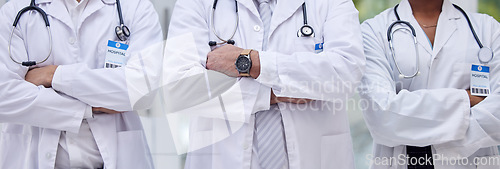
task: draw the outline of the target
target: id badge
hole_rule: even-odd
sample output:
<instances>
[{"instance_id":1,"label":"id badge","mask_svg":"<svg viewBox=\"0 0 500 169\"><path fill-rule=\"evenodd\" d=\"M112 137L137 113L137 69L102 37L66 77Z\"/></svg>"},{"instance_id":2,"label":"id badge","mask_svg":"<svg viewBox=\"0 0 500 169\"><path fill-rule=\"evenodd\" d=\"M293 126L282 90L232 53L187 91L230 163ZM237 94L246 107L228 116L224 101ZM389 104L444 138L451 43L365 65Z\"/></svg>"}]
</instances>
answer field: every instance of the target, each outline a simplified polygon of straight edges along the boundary
<instances>
[{"instance_id":1,"label":"id badge","mask_svg":"<svg viewBox=\"0 0 500 169\"><path fill-rule=\"evenodd\" d=\"M116 68L124 66L126 64L127 58L126 53L129 46L126 44L109 40L107 45L107 49L106 56L104 64L104 68Z\"/></svg>"},{"instance_id":2,"label":"id badge","mask_svg":"<svg viewBox=\"0 0 500 169\"><path fill-rule=\"evenodd\" d=\"M318 43L316 44L315 45L315 53L317 54L323 52L323 47L324 43Z\"/></svg>"},{"instance_id":3,"label":"id badge","mask_svg":"<svg viewBox=\"0 0 500 169\"><path fill-rule=\"evenodd\" d=\"M490 70L489 66L480 65L474 64L472 64L471 75L471 85L470 92L471 90L471 95L478 96L488 96L490 92L490 80L489 78Z\"/></svg>"}]
</instances>

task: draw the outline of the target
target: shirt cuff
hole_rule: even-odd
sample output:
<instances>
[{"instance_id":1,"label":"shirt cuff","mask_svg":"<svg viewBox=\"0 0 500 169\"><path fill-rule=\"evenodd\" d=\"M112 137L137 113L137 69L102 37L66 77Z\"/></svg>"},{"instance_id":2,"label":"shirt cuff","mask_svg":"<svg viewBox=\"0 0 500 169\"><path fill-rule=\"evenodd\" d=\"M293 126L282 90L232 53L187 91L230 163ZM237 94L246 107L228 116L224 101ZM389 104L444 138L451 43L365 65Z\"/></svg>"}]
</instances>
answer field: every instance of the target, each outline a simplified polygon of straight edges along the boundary
<instances>
[{"instance_id":1,"label":"shirt cuff","mask_svg":"<svg viewBox=\"0 0 500 169\"><path fill-rule=\"evenodd\" d=\"M89 119L93 118L93 115L92 108L89 104L86 108L86 110L85 110L83 119Z\"/></svg>"},{"instance_id":2,"label":"shirt cuff","mask_svg":"<svg viewBox=\"0 0 500 169\"><path fill-rule=\"evenodd\" d=\"M272 88L277 86L277 85L279 81L279 77L276 63L277 61L276 53L259 51L260 69L260 74L256 80L260 83Z\"/></svg>"},{"instance_id":3,"label":"shirt cuff","mask_svg":"<svg viewBox=\"0 0 500 169\"><path fill-rule=\"evenodd\" d=\"M260 111L269 110L270 108L271 90L271 88L263 85L260 85L256 98L256 100L252 114Z\"/></svg>"},{"instance_id":4,"label":"shirt cuff","mask_svg":"<svg viewBox=\"0 0 500 169\"><path fill-rule=\"evenodd\" d=\"M62 65L58 66L53 76L52 83L52 88L57 91L64 93L68 95L71 95L72 92L71 91L70 84L66 84L68 83L68 78L72 77L71 76L68 72L73 72L71 68L69 66L65 65Z\"/></svg>"}]
</instances>

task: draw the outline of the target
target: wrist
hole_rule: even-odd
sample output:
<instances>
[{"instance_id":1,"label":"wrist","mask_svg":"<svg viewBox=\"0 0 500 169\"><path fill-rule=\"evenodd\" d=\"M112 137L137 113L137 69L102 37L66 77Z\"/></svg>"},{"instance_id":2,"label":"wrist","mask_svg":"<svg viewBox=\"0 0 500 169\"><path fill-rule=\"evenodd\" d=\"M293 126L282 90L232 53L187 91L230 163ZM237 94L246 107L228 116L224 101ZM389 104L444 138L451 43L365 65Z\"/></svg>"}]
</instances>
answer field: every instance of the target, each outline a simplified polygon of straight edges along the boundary
<instances>
[{"instance_id":1,"label":"wrist","mask_svg":"<svg viewBox=\"0 0 500 169\"><path fill-rule=\"evenodd\" d=\"M259 52L255 50L252 50L250 54L250 57L252 61L252 66L250 70L250 76L255 79L257 79L259 77L260 73L260 61Z\"/></svg>"},{"instance_id":2,"label":"wrist","mask_svg":"<svg viewBox=\"0 0 500 169\"><path fill-rule=\"evenodd\" d=\"M54 65L52 65L47 73L46 78L46 86L50 86L50 87L52 86L52 82L54 77L55 71L57 70L58 66Z\"/></svg>"}]
</instances>

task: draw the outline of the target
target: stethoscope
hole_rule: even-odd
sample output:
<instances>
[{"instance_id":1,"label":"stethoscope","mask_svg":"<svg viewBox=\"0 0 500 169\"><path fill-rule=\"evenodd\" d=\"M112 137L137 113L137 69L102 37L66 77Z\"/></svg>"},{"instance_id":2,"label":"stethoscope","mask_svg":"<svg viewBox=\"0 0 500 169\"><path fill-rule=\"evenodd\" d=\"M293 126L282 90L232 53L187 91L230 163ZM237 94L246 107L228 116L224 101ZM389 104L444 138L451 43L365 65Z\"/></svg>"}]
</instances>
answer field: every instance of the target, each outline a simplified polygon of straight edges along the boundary
<instances>
[{"instance_id":1,"label":"stethoscope","mask_svg":"<svg viewBox=\"0 0 500 169\"><path fill-rule=\"evenodd\" d=\"M396 67L399 73L399 78L404 79L412 78L417 76L420 74L419 61L419 56L417 42L416 32L413 26L408 22L401 20L399 15L397 11L399 4L393 9L396 16L397 20L389 26L387 33L387 37L389 42L389 46L391 53L393 59ZM410 75L405 75L401 70L396 60L394 49L393 42L392 40L396 31L401 29L410 31L412 33L415 47L416 55L416 72ZM467 21L471 31L480 49L478 54L478 58L481 64L487 64L492 60L494 56L493 52L490 48L483 46L474 29L469 17L464 10L457 5L453 4L454 7L462 13L465 17ZM393 27L398 24L402 24L407 26L409 28L401 27L397 28L393 31Z\"/></svg>"},{"instance_id":2,"label":"stethoscope","mask_svg":"<svg viewBox=\"0 0 500 169\"><path fill-rule=\"evenodd\" d=\"M233 33L231 35L229 39L225 39L218 35L216 30L215 29L214 21L215 16L215 12L218 1L219 0L214 0L213 9L212 7L211 24L211 29L213 33L221 42L211 41L209 41L209 46L213 47L218 45L229 44L233 45L236 43L233 39L234 35L235 35L239 25L239 20L238 5L236 0L235 1L236 22ZM302 5L303 13L303 21L304 25L298 30L297 36L300 37L309 37L313 36L314 38L314 30L309 24L308 26L307 19L306 6L305 1Z\"/></svg>"},{"instance_id":3,"label":"stethoscope","mask_svg":"<svg viewBox=\"0 0 500 169\"><path fill-rule=\"evenodd\" d=\"M24 66L29 67L33 66L46 62L51 55L52 51L53 44L52 40L52 36L51 32L50 25L47 15L44 10L40 8L35 5L35 0L31 0L31 1L30 5L26 7L19 11L14 21L12 30L10 35L8 48L9 56L14 63L20 64ZM49 37L49 43L50 49L48 55L41 61L31 61L28 54L28 61L19 62L14 59L11 53L11 44L14 32L21 17L24 13L30 11L34 11L32 10L39 12L42 17L45 23ZM121 8L119 0L116 0L117 7L119 18L120 25L115 28L115 32L118 39L122 41L127 41L130 36L130 31L128 27L124 24Z\"/></svg>"}]
</instances>

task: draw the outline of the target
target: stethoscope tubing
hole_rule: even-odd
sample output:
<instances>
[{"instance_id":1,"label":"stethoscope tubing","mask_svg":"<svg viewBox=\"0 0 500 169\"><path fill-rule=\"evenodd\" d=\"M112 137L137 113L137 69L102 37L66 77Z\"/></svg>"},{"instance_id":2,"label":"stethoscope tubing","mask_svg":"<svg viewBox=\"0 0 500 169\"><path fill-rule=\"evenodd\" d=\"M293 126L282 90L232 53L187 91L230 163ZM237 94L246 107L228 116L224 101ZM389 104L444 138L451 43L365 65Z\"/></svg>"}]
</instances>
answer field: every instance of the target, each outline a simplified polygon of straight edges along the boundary
<instances>
[{"instance_id":1,"label":"stethoscope tubing","mask_svg":"<svg viewBox=\"0 0 500 169\"><path fill-rule=\"evenodd\" d=\"M48 20L47 14L40 8L36 6L35 7L35 2L36 1L32 0L30 4L30 6L24 8L20 11L18 13L14 21L10 35L9 39L8 50L9 56L14 63L20 64L24 66L34 66L30 64L29 63L29 55L28 57L28 61L26 62L20 62L15 60L12 55L12 47L11 49L12 44L12 40L14 33L14 32L21 17L25 12L32 11L37 11L42 17L46 26L49 38L49 52L46 58L41 61L37 62L36 61L34 65L43 63L48 60L52 53L53 44L52 41L52 35L50 27L50 23Z\"/></svg>"},{"instance_id":2,"label":"stethoscope tubing","mask_svg":"<svg viewBox=\"0 0 500 169\"><path fill-rule=\"evenodd\" d=\"M213 34L222 42L217 43L217 45L221 45L226 43L234 37L236 33L239 26L239 13L238 8L237 1L235 1L236 7L235 5L236 11L236 22L234 30L229 39L226 40L221 37L220 36L216 31L215 26L215 15L216 7L218 0L215 0L214 3L212 10L211 21L211 27Z\"/></svg>"},{"instance_id":3,"label":"stethoscope tubing","mask_svg":"<svg viewBox=\"0 0 500 169\"><path fill-rule=\"evenodd\" d=\"M214 0L211 17L211 29L216 38L220 40L222 42L209 41L210 46L215 45L221 45L231 42L234 37L236 33L239 26L239 21L238 2L235 0L236 20L236 22L234 30L230 37L227 40L221 37L217 32L215 28L215 13L218 1L219 0ZM306 4L304 3L302 4L303 14L303 20L304 24L299 30L299 34L303 28L306 27L310 28L313 33L310 35L306 35L309 36L314 36L314 31L312 27L308 25L307 15L306 8Z\"/></svg>"},{"instance_id":4,"label":"stethoscope tubing","mask_svg":"<svg viewBox=\"0 0 500 169\"><path fill-rule=\"evenodd\" d=\"M412 36L414 41L414 46L416 54L415 61L416 59L416 72L411 75L405 75L402 71L400 67L397 63L394 49L393 42L392 40L389 41L389 45L391 52L392 57L395 63L395 65L399 73L399 78L403 79L407 79L415 77L419 75L420 74L419 57L418 42L416 38L416 36ZM402 27L398 27L400 28L397 28L393 31L392 32L390 37L393 37L395 32L396 32L401 29L411 31L410 29ZM412 28L411 26L410 28Z\"/></svg>"},{"instance_id":5,"label":"stethoscope tubing","mask_svg":"<svg viewBox=\"0 0 500 169\"><path fill-rule=\"evenodd\" d=\"M35 1L36 0L31 0L31 1L30 5L20 10L17 15L12 26L12 31L11 31L8 43L8 51L10 59L14 62L21 65L29 67L37 65L43 63L48 60L52 53L53 45L53 40L49 21L46 12L40 8L36 6ZM31 61L28 53L28 61L22 62L16 61L12 55L12 40L14 33L15 30L23 14L29 11L37 11L42 17L46 26L49 38L49 52L47 56L41 61ZM125 41L130 35L130 31L129 33L128 27L125 26L123 18L122 13L120 2L119 0L116 0L117 9L119 17L120 26L120 33L127 31L123 36L125 36ZM119 34L118 29L116 33L118 38L118 39L123 40Z\"/></svg>"},{"instance_id":6,"label":"stethoscope tubing","mask_svg":"<svg viewBox=\"0 0 500 169\"><path fill-rule=\"evenodd\" d=\"M390 25L387 32L387 36L392 57L400 75L400 78L411 78L415 77L420 74L419 70L420 66L419 64L419 60L418 43L416 37L416 32L414 28L409 22L403 21L401 19L397 11L399 4L397 4L393 9L397 19L397 21L396 21ZM393 43L393 37L395 32L401 29L408 30L412 33L415 44L417 71L411 75L409 76L404 74L401 70L396 60ZM480 52L478 54L478 58L481 63L482 64L486 64L490 62L493 58L493 53L491 49L486 47L484 47L476 33L470 19L464 10L457 5L453 4L454 7L458 10L464 15L466 19L470 29L473 35L475 40L480 48ZM393 27L397 24L401 24L405 25L410 28L397 28L393 32ZM487 61L483 60L481 56L482 54L486 54L486 56L491 56ZM488 53L480 53L484 51Z\"/></svg>"}]
</instances>

